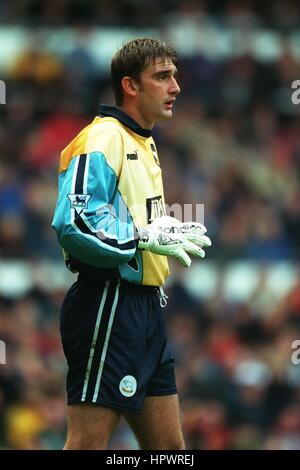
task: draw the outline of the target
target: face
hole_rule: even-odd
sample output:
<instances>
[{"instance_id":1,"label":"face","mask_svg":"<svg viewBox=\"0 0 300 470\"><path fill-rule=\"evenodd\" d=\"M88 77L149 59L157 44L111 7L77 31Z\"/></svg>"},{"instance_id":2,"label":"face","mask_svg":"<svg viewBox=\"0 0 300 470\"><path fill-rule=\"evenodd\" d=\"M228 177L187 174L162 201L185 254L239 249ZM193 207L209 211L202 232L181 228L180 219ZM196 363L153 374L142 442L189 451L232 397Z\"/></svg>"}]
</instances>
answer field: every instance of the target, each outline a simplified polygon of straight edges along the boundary
<instances>
[{"instance_id":1,"label":"face","mask_svg":"<svg viewBox=\"0 0 300 470\"><path fill-rule=\"evenodd\" d=\"M176 79L177 69L171 60L167 58L165 59L157 58L154 64L152 62L141 74L140 81L137 85L137 89L135 105L144 122L144 127L152 127L158 121L172 117L172 113L173 105L177 95L180 93L180 89Z\"/></svg>"}]
</instances>

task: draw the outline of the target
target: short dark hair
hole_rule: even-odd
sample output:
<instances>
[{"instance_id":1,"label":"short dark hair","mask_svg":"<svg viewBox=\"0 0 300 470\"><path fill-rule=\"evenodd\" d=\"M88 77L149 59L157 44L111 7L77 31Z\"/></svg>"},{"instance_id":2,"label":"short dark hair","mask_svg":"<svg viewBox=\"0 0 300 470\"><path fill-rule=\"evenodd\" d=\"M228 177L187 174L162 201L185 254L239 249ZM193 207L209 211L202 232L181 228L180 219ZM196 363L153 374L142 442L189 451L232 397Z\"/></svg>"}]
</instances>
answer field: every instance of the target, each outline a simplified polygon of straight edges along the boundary
<instances>
[{"instance_id":1,"label":"short dark hair","mask_svg":"<svg viewBox=\"0 0 300 470\"><path fill-rule=\"evenodd\" d=\"M111 66L111 76L112 86L115 97L116 105L121 105L123 101L123 91L121 83L124 76L130 76L139 83L141 72L146 69L151 62L154 63L156 58L170 58L176 66L177 60L177 52L171 47L164 42L157 39L145 38L139 38L128 42L121 47L115 54L112 59Z\"/></svg>"}]
</instances>

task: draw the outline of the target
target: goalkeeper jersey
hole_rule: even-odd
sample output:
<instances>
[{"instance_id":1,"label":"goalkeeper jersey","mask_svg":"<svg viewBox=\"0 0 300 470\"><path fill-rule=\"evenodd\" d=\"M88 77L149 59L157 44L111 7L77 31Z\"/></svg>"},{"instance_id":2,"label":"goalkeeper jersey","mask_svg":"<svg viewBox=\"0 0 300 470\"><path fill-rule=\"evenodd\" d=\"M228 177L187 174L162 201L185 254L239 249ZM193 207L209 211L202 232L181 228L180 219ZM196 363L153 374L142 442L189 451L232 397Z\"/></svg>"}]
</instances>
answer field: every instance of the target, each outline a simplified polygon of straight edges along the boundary
<instances>
[{"instance_id":1,"label":"goalkeeper jersey","mask_svg":"<svg viewBox=\"0 0 300 470\"><path fill-rule=\"evenodd\" d=\"M131 283L146 285L161 286L169 273L167 258L147 251L142 251L137 248L137 236L136 227L146 225L165 213L165 205L161 170L155 144L150 131L142 128L132 119L121 110L113 106L101 105L101 117L97 116L92 123L82 130L61 153L59 168L58 190L59 194L52 224L57 233L59 242L63 249L67 266L72 271L81 273L100 280L107 279L122 279Z\"/></svg>"}]
</instances>

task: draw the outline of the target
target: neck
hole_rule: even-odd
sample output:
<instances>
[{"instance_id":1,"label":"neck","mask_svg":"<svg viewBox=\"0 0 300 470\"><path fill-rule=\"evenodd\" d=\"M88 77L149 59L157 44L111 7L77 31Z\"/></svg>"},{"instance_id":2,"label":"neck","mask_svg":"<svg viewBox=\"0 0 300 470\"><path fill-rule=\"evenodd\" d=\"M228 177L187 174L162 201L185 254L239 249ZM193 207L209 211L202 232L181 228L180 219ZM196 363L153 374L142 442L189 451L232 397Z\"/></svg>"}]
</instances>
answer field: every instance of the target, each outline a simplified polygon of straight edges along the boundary
<instances>
[{"instance_id":1,"label":"neck","mask_svg":"<svg viewBox=\"0 0 300 470\"><path fill-rule=\"evenodd\" d=\"M128 103L124 104L123 103L120 107L121 110L129 116L141 126L142 128L150 130L154 127L155 122L149 122L138 109L134 106L132 106Z\"/></svg>"}]
</instances>

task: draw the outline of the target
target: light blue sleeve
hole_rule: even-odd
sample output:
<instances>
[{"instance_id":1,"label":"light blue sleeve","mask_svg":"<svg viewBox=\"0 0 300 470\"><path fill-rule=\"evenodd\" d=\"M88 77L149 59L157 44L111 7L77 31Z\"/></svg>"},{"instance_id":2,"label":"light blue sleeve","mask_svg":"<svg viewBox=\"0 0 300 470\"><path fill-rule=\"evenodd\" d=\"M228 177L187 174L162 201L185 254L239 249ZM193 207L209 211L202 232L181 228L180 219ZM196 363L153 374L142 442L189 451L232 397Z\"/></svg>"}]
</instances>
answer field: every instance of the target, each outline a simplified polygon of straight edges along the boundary
<instances>
[{"instance_id":1,"label":"light blue sleeve","mask_svg":"<svg viewBox=\"0 0 300 470\"><path fill-rule=\"evenodd\" d=\"M81 262L94 266L106 268L115 267L128 262L135 254L137 247L137 232L129 211L118 189L116 175L107 162L104 154L99 151L74 157L71 161L69 168L59 176L59 194L52 224L57 233L59 242L66 252Z\"/></svg>"}]
</instances>

